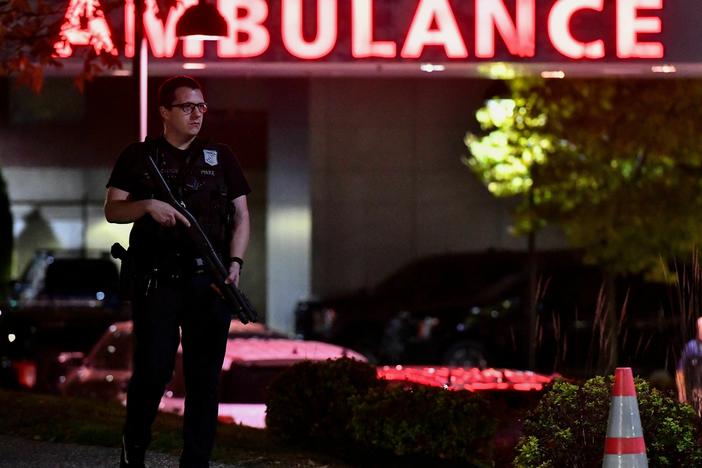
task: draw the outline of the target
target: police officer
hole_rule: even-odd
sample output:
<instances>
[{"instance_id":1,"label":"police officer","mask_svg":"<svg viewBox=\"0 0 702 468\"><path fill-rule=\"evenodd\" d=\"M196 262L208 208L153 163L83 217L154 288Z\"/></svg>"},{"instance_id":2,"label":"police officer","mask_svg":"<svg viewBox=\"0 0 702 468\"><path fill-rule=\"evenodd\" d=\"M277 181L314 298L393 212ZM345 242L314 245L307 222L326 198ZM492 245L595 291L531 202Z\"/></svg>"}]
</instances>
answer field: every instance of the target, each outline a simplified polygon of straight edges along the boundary
<instances>
[{"instance_id":1,"label":"police officer","mask_svg":"<svg viewBox=\"0 0 702 468\"><path fill-rule=\"evenodd\" d=\"M133 309L134 345L133 371L127 394L127 415L123 433L121 467L144 466L144 456L151 438L151 427L166 385L172 377L178 345L182 343L186 395L183 432L184 444L180 462L181 467L207 467L214 441L218 407L217 388L225 351L231 315L221 298L211 286L212 282L184 232L189 225L188 220L167 203L148 173L145 159L151 155L176 197L183 201L201 225L229 269L228 283L238 284L249 237L249 219L246 196L250 188L231 150L225 145L209 143L198 137L207 109L200 84L191 77L177 76L165 81L158 90L159 110L163 123L163 133L159 139L129 145L119 157L107 185L105 216L110 223L134 223L130 235L129 253L134 265Z\"/></svg>"},{"instance_id":2,"label":"police officer","mask_svg":"<svg viewBox=\"0 0 702 468\"><path fill-rule=\"evenodd\" d=\"M696 322L696 336L686 344L677 363L676 372L676 381L678 389L678 398L680 402L685 403L686 402L692 405L698 415L702 415L702 317L699 317Z\"/></svg>"}]
</instances>

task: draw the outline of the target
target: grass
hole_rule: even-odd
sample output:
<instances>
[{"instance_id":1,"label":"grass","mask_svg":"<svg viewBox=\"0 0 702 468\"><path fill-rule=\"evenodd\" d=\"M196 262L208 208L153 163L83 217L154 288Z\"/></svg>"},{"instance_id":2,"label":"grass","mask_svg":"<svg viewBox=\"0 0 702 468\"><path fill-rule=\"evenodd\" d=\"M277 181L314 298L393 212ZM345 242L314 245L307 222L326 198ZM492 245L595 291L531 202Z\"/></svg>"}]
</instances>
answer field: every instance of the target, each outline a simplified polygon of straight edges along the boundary
<instances>
[{"instance_id":1,"label":"grass","mask_svg":"<svg viewBox=\"0 0 702 468\"><path fill-rule=\"evenodd\" d=\"M0 433L29 439L111 447L119 447L125 410L118 402L84 399L4 390L0 390ZM219 424L213 460L250 467L282 466L287 467L312 467L316 466L343 467L349 465L332 455L284 445L270 438L265 430L233 425ZM182 445L181 431L182 427L182 418L176 415L159 413L153 428L153 439L150 450L178 455Z\"/></svg>"}]
</instances>

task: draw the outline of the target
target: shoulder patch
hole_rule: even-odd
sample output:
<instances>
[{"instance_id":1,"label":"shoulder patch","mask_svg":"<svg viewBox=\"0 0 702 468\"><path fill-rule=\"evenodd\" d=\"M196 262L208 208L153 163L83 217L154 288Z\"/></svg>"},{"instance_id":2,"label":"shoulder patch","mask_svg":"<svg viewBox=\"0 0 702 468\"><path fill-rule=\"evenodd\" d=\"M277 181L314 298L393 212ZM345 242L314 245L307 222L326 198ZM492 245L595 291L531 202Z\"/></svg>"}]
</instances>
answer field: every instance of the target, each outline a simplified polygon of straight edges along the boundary
<instances>
[{"instance_id":1,"label":"shoulder patch","mask_svg":"<svg viewBox=\"0 0 702 468\"><path fill-rule=\"evenodd\" d=\"M203 149L203 153L205 162L209 165L214 166L218 165L218 154L216 150L211 150Z\"/></svg>"}]
</instances>

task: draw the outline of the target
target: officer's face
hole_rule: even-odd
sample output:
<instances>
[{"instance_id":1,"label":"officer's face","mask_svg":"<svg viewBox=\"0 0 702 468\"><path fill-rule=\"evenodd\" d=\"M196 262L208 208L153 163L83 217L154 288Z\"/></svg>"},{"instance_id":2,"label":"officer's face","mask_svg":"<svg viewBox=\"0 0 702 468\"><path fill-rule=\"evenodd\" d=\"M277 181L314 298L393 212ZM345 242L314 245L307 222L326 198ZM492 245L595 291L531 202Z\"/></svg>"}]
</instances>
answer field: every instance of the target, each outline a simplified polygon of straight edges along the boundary
<instances>
[{"instance_id":1,"label":"officer's face","mask_svg":"<svg viewBox=\"0 0 702 468\"><path fill-rule=\"evenodd\" d=\"M200 131L203 121L204 113L199 110L196 105L189 115L178 105L187 104L200 104L205 103L201 90L193 89L186 87L178 87L175 92L175 98L170 108L160 107L160 111L166 130L170 133L180 137L187 138L195 137Z\"/></svg>"}]
</instances>

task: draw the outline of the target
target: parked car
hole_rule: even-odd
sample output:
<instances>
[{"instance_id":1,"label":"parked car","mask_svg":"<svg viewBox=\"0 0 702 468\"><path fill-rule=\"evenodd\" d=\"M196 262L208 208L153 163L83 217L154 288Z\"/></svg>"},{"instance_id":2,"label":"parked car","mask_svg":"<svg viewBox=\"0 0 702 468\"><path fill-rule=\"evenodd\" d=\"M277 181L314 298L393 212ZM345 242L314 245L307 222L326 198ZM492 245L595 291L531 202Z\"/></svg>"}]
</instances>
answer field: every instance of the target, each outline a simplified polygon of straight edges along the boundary
<instances>
[{"instance_id":1,"label":"parked car","mask_svg":"<svg viewBox=\"0 0 702 468\"><path fill-rule=\"evenodd\" d=\"M296 363L306 360L320 361L345 357L366 361L364 356L349 349L322 342L295 340L255 322L245 325L233 320L230 330L219 389L220 409L220 419L227 422L243 423L257 427L263 427L265 414L265 392L270 381L283 370ZM113 323L86 356L81 353L63 353L58 358L59 363L64 366L64 371L59 377L59 391L65 395L90 397L126 401L127 384L131 374L132 352L132 322ZM179 349L173 378L161 402L161 410L182 414L185 394L181 350Z\"/></svg>"},{"instance_id":2,"label":"parked car","mask_svg":"<svg viewBox=\"0 0 702 468\"><path fill-rule=\"evenodd\" d=\"M300 301L296 307L296 332L305 339L318 339L357 349L379 364L444 365L481 368L492 367L525 368L527 364L528 317L527 312L529 281L527 252L489 251L482 253L469 253L432 256L411 262L374 287L320 300ZM538 277L536 304L539 322L537 369L548 373L555 370L585 368L597 354L592 338L599 293L603 283L603 275L598 268L582 264L576 251L549 251L537 253ZM620 282L617 304L621 305L626 295L630 313L623 324L630 327L629 345L648 333L648 343L652 329L638 326L653 317L660 326L662 317L671 315L665 304L667 287L663 285L652 285L635 278L626 278ZM662 364L665 360L666 351L658 349ZM667 330L675 328L666 321ZM560 359L561 366L553 365Z\"/></svg>"},{"instance_id":3,"label":"parked car","mask_svg":"<svg viewBox=\"0 0 702 468\"><path fill-rule=\"evenodd\" d=\"M59 353L67 351L87 352L109 326L116 321L129 319L130 314L128 308L124 307L119 298L119 269L106 252L57 251L38 251L20 278L12 283L9 300L0 313L0 341L0 358L13 361L28 360L35 364L37 377L35 387L42 390L53 391L56 377L54 364Z\"/></svg>"}]
</instances>

